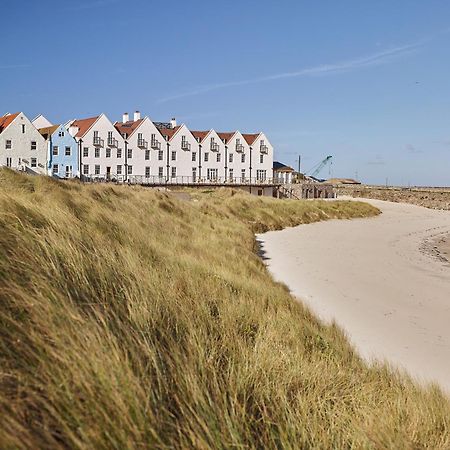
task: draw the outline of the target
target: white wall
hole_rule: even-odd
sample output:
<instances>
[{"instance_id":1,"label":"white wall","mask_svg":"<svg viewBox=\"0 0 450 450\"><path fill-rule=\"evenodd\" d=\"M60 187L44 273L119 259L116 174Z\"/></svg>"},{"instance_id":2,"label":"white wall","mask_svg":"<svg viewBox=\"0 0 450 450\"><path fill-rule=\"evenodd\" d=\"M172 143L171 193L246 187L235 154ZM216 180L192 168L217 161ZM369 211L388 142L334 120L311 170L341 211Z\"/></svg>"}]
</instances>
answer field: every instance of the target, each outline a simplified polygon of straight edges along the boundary
<instances>
[{"instance_id":1,"label":"white wall","mask_svg":"<svg viewBox=\"0 0 450 450\"><path fill-rule=\"evenodd\" d=\"M6 166L8 157L12 159L11 167L15 169L27 168L37 173L46 174L47 172L46 168L48 159L47 151L47 144L44 138L37 130L28 118L21 112L13 121L0 135L0 165ZM6 149L6 141L12 140L12 149ZM36 142L36 149L31 151L31 143ZM36 159L36 167L31 167L33 157ZM23 132L22 126L25 126L25 132Z\"/></svg>"},{"instance_id":2,"label":"white wall","mask_svg":"<svg viewBox=\"0 0 450 450\"><path fill-rule=\"evenodd\" d=\"M245 177L248 178L249 176L249 166L250 162L249 155L250 150L248 145L241 133L237 131L227 144L227 179L233 178L233 181L240 182L242 175L242 169L246 170L245 171ZM243 153L236 150L237 142L238 142L244 146ZM233 155L231 163L230 161L230 154ZM242 154L244 154L244 162L242 162Z\"/></svg>"},{"instance_id":3,"label":"white wall","mask_svg":"<svg viewBox=\"0 0 450 450\"><path fill-rule=\"evenodd\" d=\"M111 168L111 175L118 175L117 166L121 166L122 176L125 175L125 147L124 140L112 123L103 113L87 133L82 137L81 152L81 173L85 176L84 166L89 165L89 175L95 175L95 165L100 165L100 174L104 176L107 172L107 167ZM103 147L98 147L100 152L99 157L95 157L94 135L94 131L98 131L98 136L102 139L104 143ZM108 147L108 132L111 131L113 138L118 141L118 147ZM107 158L107 148L111 148L111 156ZM84 156L84 149L88 148L88 157ZM121 156L117 157L117 149L121 149Z\"/></svg>"},{"instance_id":4,"label":"white wall","mask_svg":"<svg viewBox=\"0 0 450 450\"><path fill-rule=\"evenodd\" d=\"M210 131L201 142L201 171L203 179L207 179L208 173L208 169L217 169L217 176L219 181L224 181L225 175L225 145L218 135L215 130L210 130ZM218 144L218 150L212 150L211 139L213 139L215 144ZM208 161L205 160L206 153L208 156Z\"/></svg>"},{"instance_id":5,"label":"white wall","mask_svg":"<svg viewBox=\"0 0 450 450\"><path fill-rule=\"evenodd\" d=\"M172 167L176 167L176 177L192 177L193 173L193 168L196 168L198 177L199 157L199 144L188 128L183 124L177 131L169 142L170 146L169 153L169 161L170 169L169 178L172 174ZM182 149L181 143L184 135L187 142L191 145L189 150ZM192 161L192 153L196 153L196 161ZM175 152L176 160L172 160L172 152ZM164 134L163 130L161 134Z\"/></svg>"},{"instance_id":6,"label":"white wall","mask_svg":"<svg viewBox=\"0 0 450 450\"><path fill-rule=\"evenodd\" d=\"M269 141L263 132L256 140L252 145L252 179L257 177L258 170L265 170L267 179L271 179L273 172L273 148ZM263 141L268 148L267 154L263 154L260 149ZM262 156L262 162L260 161Z\"/></svg>"}]
</instances>

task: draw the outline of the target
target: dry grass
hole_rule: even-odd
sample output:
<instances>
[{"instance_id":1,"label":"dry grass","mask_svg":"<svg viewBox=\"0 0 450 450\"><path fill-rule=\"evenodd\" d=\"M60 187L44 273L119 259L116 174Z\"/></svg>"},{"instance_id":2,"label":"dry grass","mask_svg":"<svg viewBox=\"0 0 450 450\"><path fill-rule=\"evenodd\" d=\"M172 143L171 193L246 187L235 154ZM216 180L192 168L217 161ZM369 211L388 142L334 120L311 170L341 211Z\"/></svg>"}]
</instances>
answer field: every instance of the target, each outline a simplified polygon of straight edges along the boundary
<instances>
[{"instance_id":1,"label":"dry grass","mask_svg":"<svg viewBox=\"0 0 450 450\"><path fill-rule=\"evenodd\" d=\"M152 449L299 448L450 448L449 401L435 388L424 390L384 366L366 367L336 326L322 326L303 305L295 302L284 287L273 282L255 251L254 232L334 217L345 218L377 214L372 206L350 202L280 201L221 191L211 194L193 194L193 201L179 201L171 195L137 188L64 184L40 177L32 178L1 170L0 179L0 448Z\"/></svg>"}]
</instances>

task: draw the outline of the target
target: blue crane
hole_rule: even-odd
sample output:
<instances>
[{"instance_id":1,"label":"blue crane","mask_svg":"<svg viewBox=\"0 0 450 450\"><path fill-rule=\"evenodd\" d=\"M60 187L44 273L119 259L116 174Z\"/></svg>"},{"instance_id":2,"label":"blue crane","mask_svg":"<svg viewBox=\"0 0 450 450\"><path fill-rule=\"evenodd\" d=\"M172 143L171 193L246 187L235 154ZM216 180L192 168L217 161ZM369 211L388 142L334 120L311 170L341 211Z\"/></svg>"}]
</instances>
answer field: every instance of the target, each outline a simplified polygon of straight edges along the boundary
<instances>
[{"instance_id":1,"label":"blue crane","mask_svg":"<svg viewBox=\"0 0 450 450\"><path fill-rule=\"evenodd\" d=\"M331 164L332 162L332 156L327 156L327 157L311 169L309 172L311 172L309 175L310 177L315 178L325 166L329 163Z\"/></svg>"}]
</instances>

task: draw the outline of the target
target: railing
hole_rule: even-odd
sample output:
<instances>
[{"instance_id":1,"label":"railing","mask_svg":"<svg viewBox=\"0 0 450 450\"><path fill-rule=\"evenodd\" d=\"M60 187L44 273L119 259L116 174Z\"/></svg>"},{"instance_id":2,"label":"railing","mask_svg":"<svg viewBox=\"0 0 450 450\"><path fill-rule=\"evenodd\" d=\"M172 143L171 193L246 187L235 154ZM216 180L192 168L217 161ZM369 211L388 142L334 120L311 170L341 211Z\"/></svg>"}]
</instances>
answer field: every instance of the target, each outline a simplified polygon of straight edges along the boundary
<instances>
[{"instance_id":1,"label":"railing","mask_svg":"<svg viewBox=\"0 0 450 450\"><path fill-rule=\"evenodd\" d=\"M191 149L191 145L190 143L186 141L182 141L181 144L182 151L183 150L189 150Z\"/></svg>"},{"instance_id":2,"label":"railing","mask_svg":"<svg viewBox=\"0 0 450 450\"><path fill-rule=\"evenodd\" d=\"M142 149L148 149L148 142L144 139L138 139L138 147Z\"/></svg>"},{"instance_id":3,"label":"railing","mask_svg":"<svg viewBox=\"0 0 450 450\"><path fill-rule=\"evenodd\" d=\"M93 141L93 145L96 146L100 147L104 147L104 140L101 138L97 136L94 136Z\"/></svg>"},{"instance_id":4,"label":"railing","mask_svg":"<svg viewBox=\"0 0 450 450\"><path fill-rule=\"evenodd\" d=\"M264 154L268 154L268 146L263 144L263 145L260 146L260 152Z\"/></svg>"},{"instance_id":5,"label":"railing","mask_svg":"<svg viewBox=\"0 0 450 450\"><path fill-rule=\"evenodd\" d=\"M244 145L242 144L236 144L236 151L240 153L244 152Z\"/></svg>"},{"instance_id":6,"label":"railing","mask_svg":"<svg viewBox=\"0 0 450 450\"><path fill-rule=\"evenodd\" d=\"M210 146L210 150L213 151L219 151L219 144L214 142L211 142Z\"/></svg>"},{"instance_id":7,"label":"railing","mask_svg":"<svg viewBox=\"0 0 450 450\"><path fill-rule=\"evenodd\" d=\"M184 176L170 177L154 175L154 176L135 175L111 174L90 174L81 176L82 181L91 182L111 182L141 185L163 186L170 185L212 185L225 186L229 185L242 186L267 186L269 187L280 183L271 178L261 179L254 177L210 177L204 176L200 177Z\"/></svg>"},{"instance_id":8,"label":"railing","mask_svg":"<svg viewBox=\"0 0 450 450\"><path fill-rule=\"evenodd\" d=\"M112 147L117 148L118 146L118 140L112 137L108 137L107 142L108 147Z\"/></svg>"},{"instance_id":9,"label":"railing","mask_svg":"<svg viewBox=\"0 0 450 450\"><path fill-rule=\"evenodd\" d=\"M154 139L152 139L151 142L151 148L155 150L160 150L161 148L161 144L158 140Z\"/></svg>"}]
</instances>

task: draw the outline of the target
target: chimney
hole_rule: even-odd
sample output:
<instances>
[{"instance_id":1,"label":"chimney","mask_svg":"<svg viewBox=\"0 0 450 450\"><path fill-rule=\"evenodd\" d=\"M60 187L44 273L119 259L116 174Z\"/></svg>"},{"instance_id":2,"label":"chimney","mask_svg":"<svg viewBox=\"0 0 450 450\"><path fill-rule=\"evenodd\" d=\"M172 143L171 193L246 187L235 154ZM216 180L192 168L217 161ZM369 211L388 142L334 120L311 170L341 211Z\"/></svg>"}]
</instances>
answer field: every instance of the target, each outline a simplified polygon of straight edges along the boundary
<instances>
[{"instance_id":1,"label":"chimney","mask_svg":"<svg viewBox=\"0 0 450 450\"><path fill-rule=\"evenodd\" d=\"M124 123L129 121L129 115L127 112L123 114L123 123Z\"/></svg>"},{"instance_id":2,"label":"chimney","mask_svg":"<svg viewBox=\"0 0 450 450\"><path fill-rule=\"evenodd\" d=\"M141 119L141 113L139 111L135 111L134 116L134 122L135 122Z\"/></svg>"},{"instance_id":3,"label":"chimney","mask_svg":"<svg viewBox=\"0 0 450 450\"><path fill-rule=\"evenodd\" d=\"M177 126L177 122L175 118L172 118L170 122L171 128L173 129Z\"/></svg>"}]
</instances>

